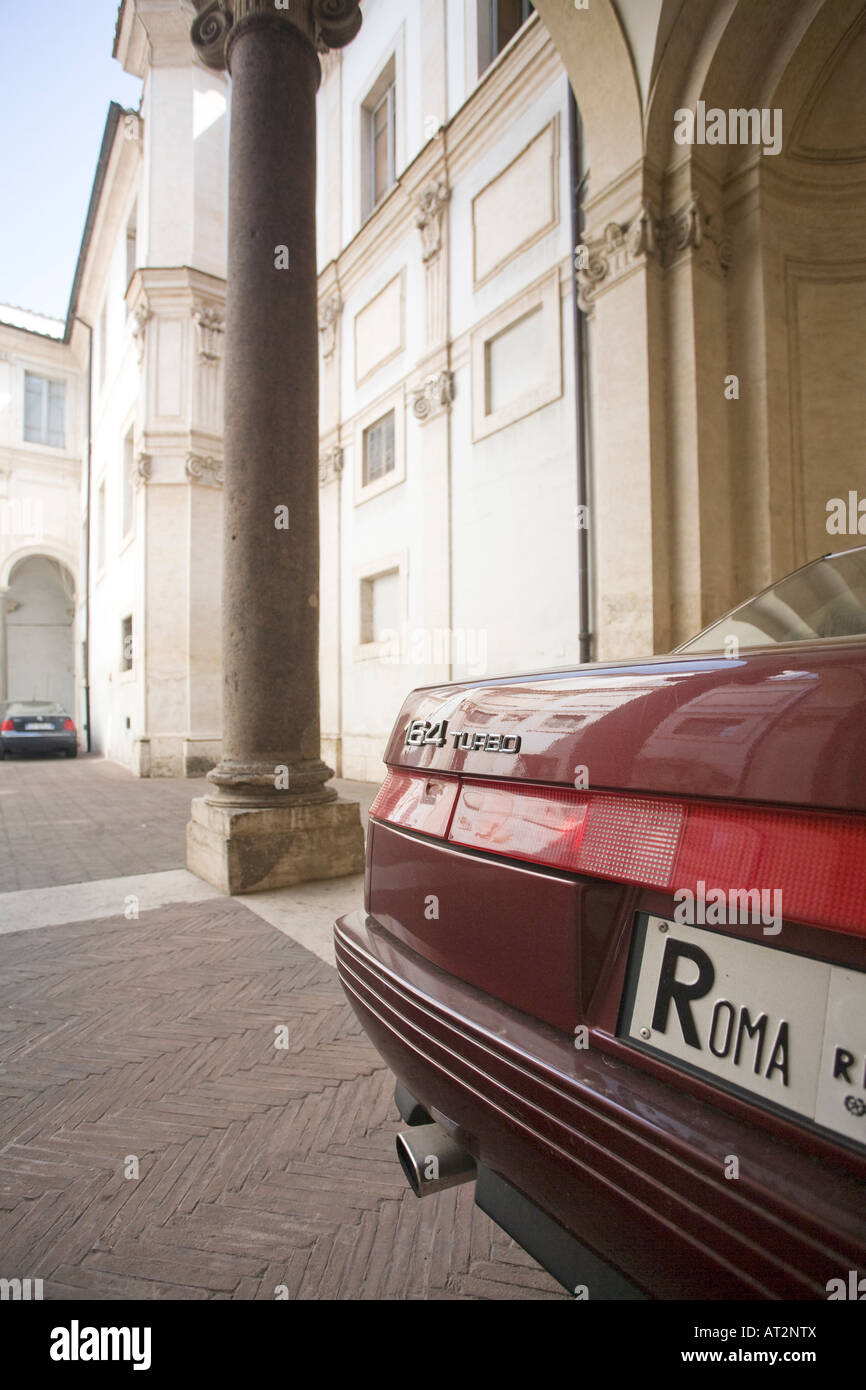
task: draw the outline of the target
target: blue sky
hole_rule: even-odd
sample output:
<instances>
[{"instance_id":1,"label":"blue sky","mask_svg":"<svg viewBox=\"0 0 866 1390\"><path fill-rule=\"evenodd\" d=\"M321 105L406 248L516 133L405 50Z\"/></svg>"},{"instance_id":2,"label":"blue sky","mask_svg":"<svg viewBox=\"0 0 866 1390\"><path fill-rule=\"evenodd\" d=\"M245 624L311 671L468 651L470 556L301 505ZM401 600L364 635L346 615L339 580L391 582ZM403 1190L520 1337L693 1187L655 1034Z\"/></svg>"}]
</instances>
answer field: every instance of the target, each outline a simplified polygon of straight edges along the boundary
<instances>
[{"instance_id":1,"label":"blue sky","mask_svg":"<svg viewBox=\"0 0 866 1390\"><path fill-rule=\"evenodd\" d=\"M119 0L0 0L0 225L0 301L58 317L65 316L107 111L112 98L127 107L138 108L142 83L126 74L111 54Z\"/></svg>"}]
</instances>

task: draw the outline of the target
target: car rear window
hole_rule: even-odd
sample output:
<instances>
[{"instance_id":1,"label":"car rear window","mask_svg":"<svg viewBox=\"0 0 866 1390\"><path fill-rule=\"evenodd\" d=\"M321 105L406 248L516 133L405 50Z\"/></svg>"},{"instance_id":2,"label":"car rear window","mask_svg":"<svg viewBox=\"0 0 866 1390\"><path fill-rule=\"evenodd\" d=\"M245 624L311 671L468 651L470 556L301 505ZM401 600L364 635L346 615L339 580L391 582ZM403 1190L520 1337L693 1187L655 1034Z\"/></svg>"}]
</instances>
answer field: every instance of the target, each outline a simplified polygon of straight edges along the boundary
<instances>
[{"instance_id":1,"label":"car rear window","mask_svg":"<svg viewBox=\"0 0 866 1390\"><path fill-rule=\"evenodd\" d=\"M677 652L722 651L733 637L739 647L760 647L782 643L866 635L866 546L819 559L788 576L737 608L679 648Z\"/></svg>"},{"instance_id":2,"label":"car rear window","mask_svg":"<svg viewBox=\"0 0 866 1390\"><path fill-rule=\"evenodd\" d=\"M20 717L29 715L42 716L56 716L63 715L67 712L58 704L50 702L35 702L10 702L4 712L7 717Z\"/></svg>"}]
</instances>

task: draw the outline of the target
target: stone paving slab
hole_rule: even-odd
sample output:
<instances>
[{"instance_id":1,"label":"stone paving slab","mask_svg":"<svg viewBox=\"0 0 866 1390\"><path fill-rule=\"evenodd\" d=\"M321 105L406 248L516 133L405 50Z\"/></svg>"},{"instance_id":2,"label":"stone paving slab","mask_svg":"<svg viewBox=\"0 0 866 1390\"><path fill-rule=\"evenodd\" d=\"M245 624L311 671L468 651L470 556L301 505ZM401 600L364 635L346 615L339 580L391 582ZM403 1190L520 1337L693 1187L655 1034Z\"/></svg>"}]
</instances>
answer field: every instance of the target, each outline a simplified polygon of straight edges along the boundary
<instances>
[{"instance_id":1,"label":"stone paving slab","mask_svg":"<svg viewBox=\"0 0 866 1390\"><path fill-rule=\"evenodd\" d=\"M359 1028L332 968L235 899L218 897L143 912L137 921L118 916L0 935L0 1277L43 1278L46 1299L273 1299L281 1285L292 1299L557 1299L568 1295L474 1205L471 1184L419 1201L408 1189L392 1150L400 1120L393 1105L393 1078ZM274 1046L283 1027L288 1047Z\"/></svg>"}]
</instances>

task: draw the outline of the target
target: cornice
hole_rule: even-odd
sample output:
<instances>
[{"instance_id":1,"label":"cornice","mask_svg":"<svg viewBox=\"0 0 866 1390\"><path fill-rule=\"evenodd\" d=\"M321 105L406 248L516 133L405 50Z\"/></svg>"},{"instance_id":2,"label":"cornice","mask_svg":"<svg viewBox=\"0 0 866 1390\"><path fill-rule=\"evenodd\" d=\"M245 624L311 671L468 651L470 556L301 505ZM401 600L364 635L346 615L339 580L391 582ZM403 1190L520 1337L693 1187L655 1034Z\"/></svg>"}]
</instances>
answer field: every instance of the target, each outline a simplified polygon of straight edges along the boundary
<instances>
[{"instance_id":1,"label":"cornice","mask_svg":"<svg viewBox=\"0 0 866 1390\"><path fill-rule=\"evenodd\" d=\"M484 75L478 85L445 128L449 176L455 183L515 122L553 83L566 76L562 61L546 29L539 23L530 26L515 47L493 70Z\"/></svg>"},{"instance_id":2,"label":"cornice","mask_svg":"<svg viewBox=\"0 0 866 1390\"><path fill-rule=\"evenodd\" d=\"M142 159L142 120L136 113L124 111L116 129L95 215L94 229L87 246L87 254L77 299L76 311L86 320L95 321L111 262L112 253L128 210L129 194L138 174ZM128 137L124 123L127 116L137 117L132 127L137 138Z\"/></svg>"}]
</instances>

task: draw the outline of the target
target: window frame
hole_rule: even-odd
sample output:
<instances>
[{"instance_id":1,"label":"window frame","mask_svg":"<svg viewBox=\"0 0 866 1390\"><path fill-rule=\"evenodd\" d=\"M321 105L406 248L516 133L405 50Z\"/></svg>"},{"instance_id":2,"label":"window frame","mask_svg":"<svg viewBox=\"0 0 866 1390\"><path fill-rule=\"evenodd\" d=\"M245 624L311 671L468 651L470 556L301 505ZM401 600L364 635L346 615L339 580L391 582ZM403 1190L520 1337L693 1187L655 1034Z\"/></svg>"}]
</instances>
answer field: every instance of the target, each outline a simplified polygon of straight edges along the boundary
<instances>
[{"instance_id":1,"label":"window frame","mask_svg":"<svg viewBox=\"0 0 866 1390\"><path fill-rule=\"evenodd\" d=\"M132 672L134 668L133 614L129 613L121 617L121 653L119 670L123 675ZM129 656L126 655L126 645L129 640Z\"/></svg>"},{"instance_id":2,"label":"window frame","mask_svg":"<svg viewBox=\"0 0 866 1390\"><path fill-rule=\"evenodd\" d=\"M354 422L353 447L354 504L358 506L403 483L406 477L405 420L406 404L403 384L381 396L359 413ZM369 483L364 483L364 436L367 429L388 415L392 410L394 414L394 468Z\"/></svg>"},{"instance_id":3,"label":"window frame","mask_svg":"<svg viewBox=\"0 0 866 1390\"><path fill-rule=\"evenodd\" d=\"M560 272L558 266L534 285L529 287L474 328L471 335L472 439L475 443L529 415L563 396ZM544 338L544 371L539 383L492 412L486 410L490 396L488 344L539 308L541 308Z\"/></svg>"},{"instance_id":4,"label":"window frame","mask_svg":"<svg viewBox=\"0 0 866 1390\"><path fill-rule=\"evenodd\" d=\"M64 378L47 375L24 367L22 393L22 442L37 447L55 449L59 451L67 451L68 417L67 409L68 397L68 381ZM63 421L62 442L58 444L49 442L48 414L49 386L62 387ZM40 422L40 437L36 439L28 438L27 405L28 378L41 383Z\"/></svg>"},{"instance_id":5,"label":"window frame","mask_svg":"<svg viewBox=\"0 0 866 1390\"><path fill-rule=\"evenodd\" d=\"M121 486L121 547L122 549L135 532L135 489L134 472L135 460L134 427L130 426L124 433L122 443ZM127 525L126 507L127 499L129 500L129 512Z\"/></svg>"},{"instance_id":6,"label":"window frame","mask_svg":"<svg viewBox=\"0 0 866 1390\"><path fill-rule=\"evenodd\" d=\"M368 125L368 157L370 164L370 184L367 193L371 215L385 198L396 182L396 78L388 86L376 105L369 110ZM383 104L387 104L386 119L387 143L387 168L386 183L381 192L377 193L376 180L376 117Z\"/></svg>"},{"instance_id":7,"label":"window frame","mask_svg":"<svg viewBox=\"0 0 866 1390\"><path fill-rule=\"evenodd\" d=\"M356 214L359 226L363 226L384 203L398 182L397 172L404 154L404 147L401 129L401 96L404 80L403 32L402 26L377 64L367 82L360 87L361 95L355 101L355 137L359 154L357 170ZM375 142L375 115L385 101L388 106L388 184L376 198Z\"/></svg>"},{"instance_id":8,"label":"window frame","mask_svg":"<svg viewBox=\"0 0 866 1390\"><path fill-rule=\"evenodd\" d=\"M355 662L387 657L391 658L393 654L391 643L386 641L365 640L365 627L364 622L365 606L369 601L365 595L365 588L369 588L376 579L397 572L399 579L400 609L399 619L401 632L408 620L408 548L392 554L383 556L355 567L353 577L354 626L355 636L353 658Z\"/></svg>"},{"instance_id":9,"label":"window frame","mask_svg":"<svg viewBox=\"0 0 866 1390\"><path fill-rule=\"evenodd\" d=\"M512 37L498 47L499 21L499 0L478 0L477 17L478 79L483 75L519 34L534 12L534 6L530 0L520 0L521 8L521 20Z\"/></svg>"}]
</instances>

